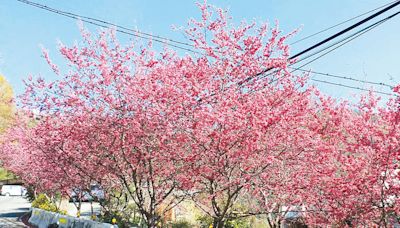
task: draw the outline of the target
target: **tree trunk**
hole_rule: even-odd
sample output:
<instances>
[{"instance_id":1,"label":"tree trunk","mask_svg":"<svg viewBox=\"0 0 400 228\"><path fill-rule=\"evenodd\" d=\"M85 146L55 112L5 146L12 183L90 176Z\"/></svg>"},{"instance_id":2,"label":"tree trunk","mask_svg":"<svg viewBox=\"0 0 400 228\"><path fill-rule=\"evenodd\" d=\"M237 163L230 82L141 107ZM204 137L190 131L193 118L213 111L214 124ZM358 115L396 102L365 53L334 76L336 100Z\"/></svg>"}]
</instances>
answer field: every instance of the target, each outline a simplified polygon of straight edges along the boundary
<instances>
[{"instance_id":1,"label":"tree trunk","mask_svg":"<svg viewBox=\"0 0 400 228\"><path fill-rule=\"evenodd\" d=\"M213 228L223 228L225 224L225 221L221 220L223 219L218 218L214 218L213 223Z\"/></svg>"},{"instance_id":2,"label":"tree trunk","mask_svg":"<svg viewBox=\"0 0 400 228\"><path fill-rule=\"evenodd\" d=\"M80 218L81 214L81 209L82 201L83 200L79 199L77 209L77 217Z\"/></svg>"},{"instance_id":3,"label":"tree trunk","mask_svg":"<svg viewBox=\"0 0 400 228\"><path fill-rule=\"evenodd\" d=\"M94 201L90 200L91 212L91 219L94 220L95 220L94 211L93 206L93 202Z\"/></svg>"},{"instance_id":4,"label":"tree trunk","mask_svg":"<svg viewBox=\"0 0 400 228\"><path fill-rule=\"evenodd\" d=\"M158 220L159 220L157 215L153 214L148 214L146 217L146 223L148 228L156 228L157 226Z\"/></svg>"}]
</instances>

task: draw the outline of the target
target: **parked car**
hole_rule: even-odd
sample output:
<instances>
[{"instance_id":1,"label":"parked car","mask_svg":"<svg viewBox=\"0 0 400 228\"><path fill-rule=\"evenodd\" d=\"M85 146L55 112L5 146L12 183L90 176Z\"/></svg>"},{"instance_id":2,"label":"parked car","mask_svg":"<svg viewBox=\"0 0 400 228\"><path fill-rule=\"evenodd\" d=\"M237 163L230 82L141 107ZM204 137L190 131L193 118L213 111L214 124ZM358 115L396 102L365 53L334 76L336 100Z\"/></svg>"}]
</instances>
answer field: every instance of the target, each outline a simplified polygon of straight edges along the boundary
<instances>
[{"instance_id":1,"label":"parked car","mask_svg":"<svg viewBox=\"0 0 400 228\"><path fill-rule=\"evenodd\" d=\"M103 199L104 199L104 190L98 185L91 185L90 188L91 188L90 192L82 190L78 188L72 190L71 193L70 197L70 201L77 201L81 200L82 202L93 201L99 201Z\"/></svg>"},{"instance_id":2,"label":"parked car","mask_svg":"<svg viewBox=\"0 0 400 228\"><path fill-rule=\"evenodd\" d=\"M74 189L71 191L70 200L71 201L80 201L84 202L91 201L93 198L90 194L89 192L80 190L81 189Z\"/></svg>"},{"instance_id":3,"label":"parked car","mask_svg":"<svg viewBox=\"0 0 400 228\"><path fill-rule=\"evenodd\" d=\"M91 185L91 197L92 195L95 199L96 200L100 200L104 199L105 195L104 194L104 190L98 185Z\"/></svg>"},{"instance_id":4,"label":"parked car","mask_svg":"<svg viewBox=\"0 0 400 228\"><path fill-rule=\"evenodd\" d=\"M27 193L27 189L23 186L19 185L3 185L1 188L1 192L0 190L1 195L8 196L23 196Z\"/></svg>"}]
</instances>

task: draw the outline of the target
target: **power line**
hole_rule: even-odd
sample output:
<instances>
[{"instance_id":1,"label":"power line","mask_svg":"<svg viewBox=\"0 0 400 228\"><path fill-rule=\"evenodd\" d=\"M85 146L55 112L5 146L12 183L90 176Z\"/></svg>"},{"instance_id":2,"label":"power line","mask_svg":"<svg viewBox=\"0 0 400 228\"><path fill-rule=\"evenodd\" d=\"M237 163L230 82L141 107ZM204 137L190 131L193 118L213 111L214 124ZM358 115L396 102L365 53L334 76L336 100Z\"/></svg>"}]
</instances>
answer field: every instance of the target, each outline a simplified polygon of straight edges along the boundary
<instances>
[{"instance_id":1,"label":"power line","mask_svg":"<svg viewBox=\"0 0 400 228\"><path fill-rule=\"evenodd\" d=\"M315 36L332 29L344 24L351 21L368 14L380 9L393 3L397 1L393 1L391 2L376 8L368 11L366 12L356 16L348 19L339 23L322 30L309 35L305 37L291 43L288 45L293 45L297 43L299 43L305 40Z\"/></svg>"},{"instance_id":2,"label":"power line","mask_svg":"<svg viewBox=\"0 0 400 228\"><path fill-rule=\"evenodd\" d=\"M117 32L138 37L139 38L150 40L193 53L202 54L202 53L186 47L178 46L182 45L190 47L195 47L194 45L164 37L147 33L132 29L102 20L68 12L49 7L44 5L26 0L16 0L22 3L60 15L77 20L80 20L87 23L104 28L109 28L109 26L115 27ZM351 18L346 21L330 27L319 32L311 35L308 37L303 38L303 40L323 32L357 18L384 7L389 6L384 9L353 25L305 50L289 58L289 59L293 59L331 40L379 15L400 4L400 0L398 0L393 2L374 9L355 17ZM301 61L330 48L352 37L352 39L327 52L298 68L295 69L304 71L300 68L311 63L356 38L387 20L395 16L400 13L399 11L398 13L376 23L355 33L348 37L303 59ZM264 71L254 76L259 76L272 69L272 68ZM349 88L353 88L353 86L342 85ZM336 83L332 83L327 82L328 84L339 85ZM355 87L353 89L359 89L361 88ZM379 94L383 92L375 91ZM376 84L383 85L382 83L378 83ZM382 94L391 95L387 93ZM323 74L327 76L329 74ZM311 79L315 81L317 79ZM300 40L295 42L300 42Z\"/></svg>"},{"instance_id":3,"label":"power line","mask_svg":"<svg viewBox=\"0 0 400 228\"><path fill-rule=\"evenodd\" d=\"M326 55L339 48L355 39L368 32L382 24L392 18L400 14L400 11L397 12L379 21L360 30L341 40L331 45L308 56L303 58L295 63L296 64L305 60L309 58L326 50L328 50L328 51L322 54L310 61L306 63L299 67L297 68L301 68L313 62ZM333 48L330 50L327 49Z\"/></svg>"},{"instance_id":4,"label":"power line","mask_svg":"<svg viewBox=\"0 0 400 228\"><path fill-rule=\"evenodd\" d=\"M202 53L193 50L188 48L186 48L176 45L166 43L166 41L188 46L194 47L194 45L159 36L134 30L112 23L102 20L91 17L84 16L64 11L53 8L27 0L16 0L22 3L26 4L45 10L64 16L78 20L80 19L85 22L105 28L109 27L104 25L104 24L116 27L118 32L134 36L145 39L150 39L154 41L158 42L177 48L195 53L202 54ZM331 37L337 36L352 29L348 29L353 28L359 26L356 24L361 24L386 11L392 8L398 4L400 4L399 0L393 4L363 20L352 26L336 34L329 38L324 40L328 40L334 39ZM292 59L298 56L302 53L305 53L309 49L315 48L317 44L305 50L300 53L289 58ZM385 6L389 5L390 3L369 11L370 12L374 11ZM121 29L127 30L136 33L136 34L120 30ZM363 16L369 12L362 14ZM97 22L102 23L102 24L95 23ZM149 37L143 37L147 35ZM324 42L323 40L319 43ZM360 16L360 15L355 18Z\"/></svg>"},{"instance_id":5,"label":"power line","mask_svg":"<svg viewBox=\"0 0 400 228\"><path fill-rule=\"evenodd\" d=\"M123 29L128 31L147 36L154 38L161 39L170 42L176 43L182 45L193 47L194 47L194 45L184 42L178 41L168 38L157 35L152 34L128 28L124 26L118 25L114 23L108 22L107 21L91 17L81 15L65 11L60 10L53 8L37 3L26 0L17 0L17 1L36 7L53 12L57 11L58 12L76 17L90 20L104 24L118 28Z\"/></svg>"},{"instance_id":6,"label":"power line","mask_svg":"<svg viewBox=\"0 0 400 228\"><path fill-rule=\"evenodd\" d=\"M294 69L291 73L297 70L305 71L305 70L301 68L313 62L335 50L355 39L367 32L378 26L384 22L385 21L381 21L381 22L377 24L373 27L371 27L367 30L364 31L356 36L334 48L326 52L306 63L299 67L295 68ZM311 79L311 80L322 83L353 89L364 91L370 91L379 94L387 95L391 96L395 96L395 95L391 93L381 92L380 91L364 89L359 87L346 85L340 83L336 83L323 80L313 79ZM392 88L392 86L381 83L368 82L368 83L388 86ZM400 12L400 11L392 15L392 17L399 14ZM328 76L332 76L334 75L330 75ZM335 77L337 77L336 74ZM324 74L327 75L329 74Z\"/></svg>"},{"instance_id":7,"label":"power line","mask_svg":"<svg viewBox=\"0 0 400 228\"><path fill-rule=\"evenodd\" d=\"M347 40L354 40L350 38L354 38L358 37L366 32L371 30L379 25L383 22L387 20L388 19L383 19L379 21L362 29L357 31L358 32L353 33L346 37L340 40L321 49L298 60L295 64L299 63L318 54L335 46L339 45L339 44L344 42Z\"/></svg>"},{"instance_id":8,"label":"power line","mask_svg":"<svg viewBox=\"0 0 400 228\"><path fill-rule=\"evenodd\" d=\"M351 36L347 37L348 40L343 40L339 42L338 42L334 44L339 46L333 47L332 45L328 47L329 48L334 47L330 50L329 50L315 58L297 68L301 68L317 60L330 53L348 43L366 33L377 27L385 22L390 19L400 14L400 11L398 11L398 12L391 15L363 29L355 33ZM326 50L327 48L324 48L324 49L312 55L312 56ZM303 61L304 59L300 60ZM339 43L342 42L341 44Z\"/></svg>"},{"instance_id":9,"label":"power line","mask_svg":"<svg viewBox=\"0 0 400 228\"><path fill-rule=\"evenodd\" d=\"M370 16L352 25L333 35L308 48L290 57L289 59L294 59L322 45L351 30L365 23L378 16L387 11L400 4L400 0L399 0L394 3L377 12Z\"/></svg>"},{"instance_id":10,"label":"power line","mask_svg":"<svg viewBox=\"0 0 400 228\"><path fill-rule=\"evenodd\" d=\"M382 82L375 82L366 80L362 80L351 77L338 75L334 74L325 73L309 70L307 70L299 68L295 68L289 67L289 68L300 71L307 72L319 75L321 75L329 77L353 81L367 84L376 85L387 87L391 89L393 88L393 86Z\"/></svg>"},{"instance_id":11,"label":"power line","mask_svg":"<svg viewBox=\"0 0 400 228\"><path fill-rule=\"evenodd\" d=\"M354 86L345 85L345 84L331 82L323 80L313 79L311 79L311 80L322 83L338 86L348 88L364 91L368 91L380 94L382 94L390 96L395 96L395 94L383 92L378 91L374 90L370 90Z\"/></svg>"},{"instance_id":12,"label":"power line","mask_svg":"<svg viewBox=\"0 0 400 228\"><path fill-rule=\"evenodd\" d=\"M397 0L396 2L388 6L376 13L358 22L335 34L304 50L288 58L290 60L292 60L328 42L361 25L387 11L396 6L400 4L400 0ZM356 36L355 37L341 45L339 45L336 49L340 47L354 39L365 33L364 30L369 31L373 28L391 18L397 15L398 14L395 14L371 25L353 34L339 42L342 42L354 36ZM237 84L240 86L245 83L255 78L260 76L273 69L273 67L270 67L254 75L252 75L246 78ZM331 50L323 55L320 56L320 58L325 55L331 52ZM315 59L307 63L308 64L312 62L317 60L318 58ZM317 51L319 52L312 54L314 55L319 53L322 51ZM334 44L335 46L338 42ZM361 33L360 35L356 34ZM330 45L330 47L332 46L334 45ZM323 49L324 50L327 48ZM301 60L302 61L305 59Z\"/></svg>"},{"instance_id":13,"label":"power line","mask_svg":"<svg viewBox=\"0 0 400 228\"><path fill-rule=\"evenodd\" d=\"M377 22L360 30L328 47L318 51L315 53L293 64L290 64L289 67L293 69L292 73L297 70L308 71L301 68L313 62L346 44L375 28L390 19L400 14L400 10L399 12L393 14ZM352 86L321 80L315 79L311 79L311 80L332 85L345 87L348 88L366 91L371 91L380 94L394 96L394 94L383 92L373 90L369 90L358 87ZM324 53L299 67L294 68L290 66L300 62L314 55L322 52L332 47L334 48ZM352 80L356 81L360 81L371 84L389 86L387 87L394 88L391 86L383 83L379 83L354 79L350 79L349 77L344 77L340 76L321 73L317 72L327 76L338 77L344 79ZM262 78L266 77L272 74L277 72L278 70L275 71L263 76ZM339 45L335 47L335 45Z\"/></svg>"},{"instance_id":14,"label":"power line","mask_svg":"<svg viewBox=\"0 0 400 228\"><path fill-rule=\"evenodd\" d=\"M378 21L373 24L366 27L348 36L343 39L320 50L308 56L307 56L292 64L289 64L289 67L293 65L297 64L309 58L326 50L329 50L324 53L309 61L299 67L296 67L295 70L291 71L291 73L313 62L332 52L364 34L368 32L387 21L388 20L394 17L400 13L400 11L398 12ZM240 86L249 81L253 79L261 79L271 75L272 74L277 72L277 70L268 74L262 73L257 74L253 77L251 76L240 82L237 84ZM266 70L270 71L272 68Z\"/></svg>"},{"instance_id":15,"label":"power line","mask_svg":"<svg viewBox=\"0 0 400 228\"><path fill-rule=\"evenodd\" d=\"M304 71L308 71L301 68L313 62L335 50L348 43L369 31L377 27L382 24L386 21L400 14L400 11L399 11L357 32L348 37L347 38L335 43L335 44L323 49L316 53L316 54L321 52L325 50L330 48L335 45L340 44L340 45L333 48L299 67L295 68L289 67L295 69L291 73L297 70ZM377 91L375 90L370 90L354 86L345 85L345 84L338 83L315 79L311 79L311 80L318 82L327 84L337 86L353 89L364 91L370 91L375 93L380 94L391 96L396 96L395 94ZM317 72L311 72L318 74L333 77L356 81L365 83L385 86L393 89L393 86L387 84L361 80L336 75L328 74ZM344 42L341 45L340 42ZM315 55L315 54L311 55L311 56Z\"/></svg>"},{"instance_id":16,"label":"power line","mask_svg":"<svg viewBox=\"0 0 400 228\"><path fill-rule=\"evenodd\" d=\"M116 24L93 18L72 13L56 9L37 3L26 0L16 0L16 1L38 8L60 15L77 20L80 20L87 23L104 28L110 28L110 26L116 27L116 31L124 34L131 35L136 37L153 41L167 45L176 48L198 54L202 54L202 53L186 47L178 46L183 45L194 47L194 45L178 41L168 38L160 37L162 36L153 35L135 30L130 29ZM170 44L174 42L176 44Z\"/></svg>"}]
</instances>

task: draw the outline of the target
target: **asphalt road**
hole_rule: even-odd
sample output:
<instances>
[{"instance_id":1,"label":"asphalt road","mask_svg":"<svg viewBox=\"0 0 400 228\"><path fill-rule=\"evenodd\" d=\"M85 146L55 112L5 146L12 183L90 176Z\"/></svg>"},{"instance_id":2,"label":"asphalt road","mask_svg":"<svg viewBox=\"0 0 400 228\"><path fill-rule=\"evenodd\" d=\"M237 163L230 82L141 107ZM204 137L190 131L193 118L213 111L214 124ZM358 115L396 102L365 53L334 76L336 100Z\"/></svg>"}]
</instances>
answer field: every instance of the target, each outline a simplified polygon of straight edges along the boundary
<instances>
[{"instance_id":1,"label":"asphalt road","mask_svg":"<svg viewBox=\"0 0 400 228\"><path fill-rule=\"evenodd\" d=\"M22 227L25 227L22 223L17 221L17 218L24 214L25 212L29 211L30 207L30 203L25 199L23 197L13 196L5 197L7 196L0 196L0 228Z\"/></svg>"},{"instance_id":2,"label":"asphalt road","mask_svg":"<svg viewBox=\"0 0 400 228\"><path fill-rule=\"evenodd\" d=\"M20 222L16 220L25 213L29 211L31 205L25 198L17 196L0 196L0 228L26 227ZM86 202L81 204L82 208L81 215L84 218L90 219L91 215L91 207L90 203ZM76 216L76 208L72 203L68 203L68 214L72 216ZM96 214L100 214L100 205L97 203L93 203L93 210Z\"/></svg>"}]
</instances>

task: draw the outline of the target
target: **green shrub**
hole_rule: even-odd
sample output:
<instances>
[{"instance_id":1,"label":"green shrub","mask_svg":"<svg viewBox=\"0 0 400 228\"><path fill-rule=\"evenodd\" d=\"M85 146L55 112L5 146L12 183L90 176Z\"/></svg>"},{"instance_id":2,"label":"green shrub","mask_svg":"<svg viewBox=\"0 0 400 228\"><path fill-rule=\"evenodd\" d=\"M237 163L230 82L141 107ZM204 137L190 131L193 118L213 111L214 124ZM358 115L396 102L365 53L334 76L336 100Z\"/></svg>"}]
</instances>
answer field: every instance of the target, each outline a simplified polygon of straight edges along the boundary
<instances>
[{"instance_id":1,"label":"green shrub","mask_svg":"<svg viewBox=\"0 0 400 228\"><path fill-rule=\"evenodd\" d=\"M33 200L31 205L36 208L52 212L54 212L62 214L66 214L66 212L64 211L60 211L54 203L50 201L50 199L44 194L40 194L36 197L37 198Z\"/></svg>"},{"instance_id":2,"label":"green shrub","mask_svg":"<svg viewBox=\"0 0 400 228\"><path fill-rule=\"evenodd\" d=\"M238 218L236 219L232 219L225 222L224 228L251 228L252 226L249 218ZM203 215L198 217L197 220L199 223L201 228L208 228L212 223L213 225L213 218L207 215Z\"/></svg>"},{"instance_id":3,"label":"green shrub","mask_svg":"<svg viewBox=\"0 0 400 228\"><path fill-rule=\"evenodd\" d=\"M11 179L15 179L16 177L15 175L1 167L0 168L0 181L3 180Z\"/></svg>"},{"instance_id":4,"label":"green shrub","mask_svg":"<svg viewBox=\"0 0 400 228\"><path fill-rule=\"evenodd\" d=\"M176 221L172 223L171 224L171 228L190 228L194 226L189 222L184 220L179 220L181 221Z\"/></svg>"},{"instance_id":5,"label":"green shrub","mask_svg":"<svg viewBox=\"0 0 400 228\"><path fill-rule=\"evenodd\" d=\"M140 215L137 207L134 203L130 202L130 196L125 192L121 192L114 190L108 193L106 198L100 201L100 204L102 208L102 213L99 217L99 221L110 223L114 217L116 220L116 224L121 228L136 226L141 223L142 219Z\"/></svg>"},{"instance_id":6,"label":"green shrub","mask_svg":"<svg viewBox=\"0 0 400 228\"><path fill-rule=\"evenodd\" d=\"M198 219L196 219L199 223L201 228L208 228L212 223L213 225L213 221L212 217L211 217L207 215L202 215L196 218Z\"/></svg>"}]
</instances>

